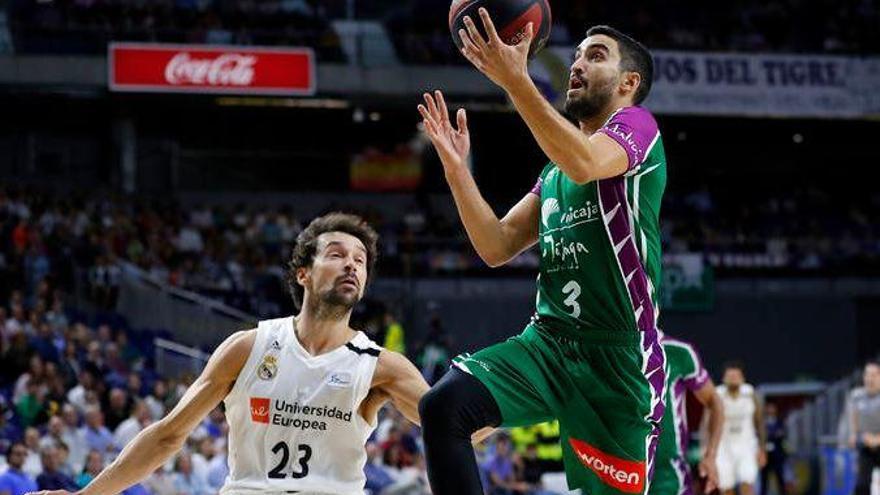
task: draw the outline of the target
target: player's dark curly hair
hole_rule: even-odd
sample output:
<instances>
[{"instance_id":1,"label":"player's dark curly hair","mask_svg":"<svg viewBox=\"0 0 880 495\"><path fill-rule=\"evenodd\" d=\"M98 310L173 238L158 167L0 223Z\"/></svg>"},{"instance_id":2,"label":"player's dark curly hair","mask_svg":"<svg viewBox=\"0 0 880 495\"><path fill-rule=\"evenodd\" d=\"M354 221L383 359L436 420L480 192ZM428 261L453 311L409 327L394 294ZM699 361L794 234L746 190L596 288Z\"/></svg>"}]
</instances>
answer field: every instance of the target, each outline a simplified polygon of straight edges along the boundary
<instances>
[{"instance_id":1,"label":"player's dark curly hair","mask_svg":"<svg viewBox=\"0 0 880 495\"><path fill-rule=\"evenodd\" d=\"M641 77L641 81L633 98L633 103L637 105L643 102L649 94L653 83L654 71L653 57L644 45L628 35L612 27L605 25L598 25L587 29L586 37L597 35L605 35L617 41L621 57L620 67L625 71L638 73Z\"/></svg>"},{"instance_id":2,"label":"player's dark curly hair","mask_svg":"<svg viewBox=\"0 0 880 495\"><path fill-rule=\"evenodd\" d=\"M745 366L743 362L739 360L731 360L723 363L722 371L725 372L730 369L736 369L745 374Z\"/></svg>"},{"instance_id":3,"label":"player's dark curly hair","mask_svg":"<svg viewBox=\"0 0 880 495\"><path fill-rule=\"evenodd\" d=\"M317 248L317 239L322 234L330 232L342 232L358 238L363 244L367 252L367 286L372 278L377 258L377 248L378 234L364 219L356 215L339 212L332 212L314 219L298 236L294 247L286 276L287 283L297 310L301 310L304 296L304 287L296 282L296 273L299 268L312 266Z\"/></svg>"}]
</instances>

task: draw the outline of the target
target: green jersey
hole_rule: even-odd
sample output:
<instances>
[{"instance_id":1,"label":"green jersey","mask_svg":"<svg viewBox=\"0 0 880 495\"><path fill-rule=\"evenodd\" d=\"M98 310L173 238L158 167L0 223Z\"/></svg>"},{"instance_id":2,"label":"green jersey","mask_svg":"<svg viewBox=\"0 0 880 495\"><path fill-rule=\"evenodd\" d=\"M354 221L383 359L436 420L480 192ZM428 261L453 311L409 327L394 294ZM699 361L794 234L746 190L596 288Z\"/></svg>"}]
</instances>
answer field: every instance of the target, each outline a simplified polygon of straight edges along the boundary
<instances>
[{"instance_id":1,"label":"green jersey","mask_svg":"<svg viewBox=\"0 0 880 495\"><path fill-rule=\"evenodd\" d=\"M553 327L570 329L574 332L603 331L654 331L658 314L658 292L661 273L661 249L659 213L666 182L666 158L656 121L645 108L627 107L616 111L599 131L618 142L625 150L629 159L627 172L620 176L579 185L570 179L552 162L545 167L533 192L540 195L541 209L538 241L541 251L536 320Z\"/></svg>"},{"instance_id":2,"label":"green jersey","mask_svg":"<svg viewBox=\"0 0 880 495\"><path fill-rule=\"evenodd\" d=\"M680 341L664 335L660 340L666 355L666 408L661 425L662 431L655 459L656 467L649 495L689 495L691 491L691 475L686 456L690 435L687 418L686 396L688 391L696 392L711 380L693 346L686 342Z\"/></svg>"}]
</instances>

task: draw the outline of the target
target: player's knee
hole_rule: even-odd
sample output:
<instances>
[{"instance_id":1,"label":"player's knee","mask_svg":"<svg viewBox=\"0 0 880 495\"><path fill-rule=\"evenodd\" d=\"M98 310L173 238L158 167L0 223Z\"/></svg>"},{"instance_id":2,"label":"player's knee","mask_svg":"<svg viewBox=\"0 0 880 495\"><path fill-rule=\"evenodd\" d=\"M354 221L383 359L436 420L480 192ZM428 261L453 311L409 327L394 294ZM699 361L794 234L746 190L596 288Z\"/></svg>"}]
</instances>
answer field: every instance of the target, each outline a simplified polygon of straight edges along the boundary
<instances>
[{"instance_id":1,"label":"player's knee","mask_svg":"<svg viewBox=\"0 0 880 495\"><path fill-rule=\"evenodd\" d=\"M419 403L419 413L423 428L441 427L447 426L450 421L451 417L454 412L456 394L454 388L456 388L447 381L441 380L430 389L421 399Z\"/></svg>"},{"instance_id":2,"label":"player's knee","mask_svg":"<svg viewBox=\"0 0 880 495\"><path fill-rule=\"evenodd\" d=\"M424 434L430 435L434 432L439 432L456 437L469 438L471 434L483 427L496 424L501 421L497 417L497 407L488 392L483 393L483 386L471 376L453 368L422 397L418 406Z\"/></svg>"}]
</instances>

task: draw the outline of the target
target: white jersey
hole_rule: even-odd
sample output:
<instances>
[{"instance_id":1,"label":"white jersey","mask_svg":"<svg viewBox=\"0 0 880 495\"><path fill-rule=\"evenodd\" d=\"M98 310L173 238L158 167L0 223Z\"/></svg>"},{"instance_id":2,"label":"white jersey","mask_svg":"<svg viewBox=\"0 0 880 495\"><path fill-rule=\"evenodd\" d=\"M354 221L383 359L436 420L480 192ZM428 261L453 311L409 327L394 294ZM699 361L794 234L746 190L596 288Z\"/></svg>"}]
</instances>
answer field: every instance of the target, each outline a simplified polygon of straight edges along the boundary
<instances>
[{"instance_id":1,"label":"white jersey","mask_svg":"<svg viewBox=\"0 0 880 495\"><path fill-rule=\"evenodd\" d=\"M733 442L738 444L757 447L758 439L754 423L755 405L755 390L750 384L744 384L739 387L739 393L734 397L724 385L719 386L718 391L723 403L725 417L721 443L725 444Z\"/></svg>"},{"instance_id":2,"label":"white jersey","mask_svg":"<svg viewBox=\"0 0 880 495\"><path fill-rule=\"evenodd\" d=\"M375 428L359 415L359 406L368 394L381 349L361 332L345 345L319 356L311 356L296 339L293 316L260 322L252 351L225 402L229 430L228 451L229 474L220 492L224 494L284 493L363 494L365 482L364 468L366 460L365 443Z\"/></svg>"}]
</instances>

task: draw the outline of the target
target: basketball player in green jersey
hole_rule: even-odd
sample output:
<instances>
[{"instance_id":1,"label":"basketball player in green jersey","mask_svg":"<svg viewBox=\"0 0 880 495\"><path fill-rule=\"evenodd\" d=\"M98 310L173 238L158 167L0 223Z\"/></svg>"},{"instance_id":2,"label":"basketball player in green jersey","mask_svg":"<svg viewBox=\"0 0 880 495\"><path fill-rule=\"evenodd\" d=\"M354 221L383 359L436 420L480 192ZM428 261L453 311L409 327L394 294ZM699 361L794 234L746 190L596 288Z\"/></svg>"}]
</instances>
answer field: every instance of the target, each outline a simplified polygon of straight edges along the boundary
<instances>
[{"instance_id":1,"label":"basketball player in green jersey","mask_svg":"<svg viewBox=\"0 0 880 495\"><path fill-rule=\"evenodd\" d=\"M708 419L707 440L698 467L700 477L705 479L704 493L712 493L718 486L718 475L716 459L724 421L723 403L694 346L663 333L661 340L666 356L667 384L666 408L661 427L662 431L655 459L656 466L648 495L693 495L692 479L687 457L690 432L688 425L686 397L689 390L706 409Z\"/></svg>"},{"instance_id":2,"label":"basketball player in green jersey","mask_svg":"<svg viewBox=\"0 0 880 495\"><path fill-rule=\"evenodd\" d=\"M661 265L659 211L666 180L666 159L654 116L638 105L648 96L653 76L652 58L644 45L608 26L592 27L574 52L565 109L577 124L570 123L542 97L525 68L533 29L529 25L519 45L503 44L484 9L480 11L487 38L479 34L472 19L465 19L466 30L460 30L466 58L506 92L549 160L533 189L500 220L485 201L466 165L470 145L465 111L459 109L453 126L441 93L426 94L420 109L426 132L438 152L462 221L475 249L487 264L498 267L538 242L541 253L535 314L520 335L454 361L455 365L419 403L430 479L435 495L475 495L482 492L470 442L471 434L486 426L518 426L559 419L568 485L591 495L647 493L664 410L665 360L657 327L659 282Z\"/></svg>"}]
</instances>

